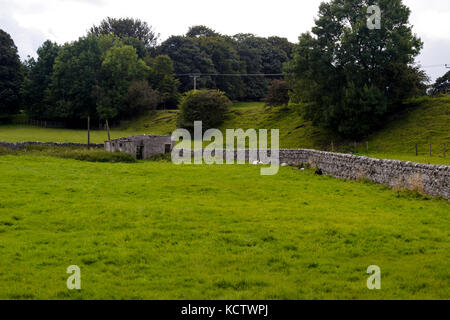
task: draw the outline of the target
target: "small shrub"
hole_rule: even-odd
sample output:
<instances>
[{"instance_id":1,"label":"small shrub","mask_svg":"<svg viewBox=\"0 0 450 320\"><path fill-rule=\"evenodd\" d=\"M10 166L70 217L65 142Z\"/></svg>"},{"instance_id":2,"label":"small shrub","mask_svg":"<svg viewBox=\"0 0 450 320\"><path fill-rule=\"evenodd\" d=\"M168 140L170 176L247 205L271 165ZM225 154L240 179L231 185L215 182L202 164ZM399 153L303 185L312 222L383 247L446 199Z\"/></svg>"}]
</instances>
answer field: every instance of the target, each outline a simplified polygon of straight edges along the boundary
<instances>
[{"instance_id":1,"label":"small shrub","mask_svg":"<svg viewBox=\"0 0 450 320\"><path fill-rule=\"evenodd\" d=\"M60 154L60 157L64 158L68 158L82 161L95 162L107 162L116 163L120 162L127 163L133 163L137 160L131 155L127 153L99 151L95 150L94 151L88 150L75 150Z\"/></svg>"},{"instance_id":2,"label":"small shrub","mask_svg":"<svg viewBox=\"0 0 450 320\"><path fill-rule=\"evenodd\" d=\"M222 124L231 106L231 101L227 98L223 92L216 90L194 90L186 93L183 97L180 104L180 112L178 120L178 125L183 128L193 131L195 121L202 121L204 130L212 128L216 128Z\"/></svg>"}]
</instances>

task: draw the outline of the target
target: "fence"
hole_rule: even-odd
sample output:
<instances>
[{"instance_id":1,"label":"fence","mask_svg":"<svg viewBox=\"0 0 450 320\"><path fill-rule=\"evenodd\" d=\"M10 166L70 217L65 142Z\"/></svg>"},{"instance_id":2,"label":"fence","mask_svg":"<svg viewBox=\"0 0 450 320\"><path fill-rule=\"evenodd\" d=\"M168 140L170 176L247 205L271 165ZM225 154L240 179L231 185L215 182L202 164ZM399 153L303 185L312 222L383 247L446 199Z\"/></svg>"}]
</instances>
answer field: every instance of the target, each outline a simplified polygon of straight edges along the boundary
<instances>
[{"instance_id":1,"label":"fence","mask_svg":"<svg viewBox=\"0 0 450 320\"><path fill-rule=\"evenodd\" d=\"M328 144L324 145L323 151L339 152L353 154L364 154L368 155L383 154L399 154L415 156L441 157L445 158L450 154L450 140L448 143L436 144L425 144L413 143L405 144L401 151L400 149L391 147L393 145L378 143L370 144L368 141L364 142L343 143L337 144L332 141Z\"/></svg>"}]
</instances>

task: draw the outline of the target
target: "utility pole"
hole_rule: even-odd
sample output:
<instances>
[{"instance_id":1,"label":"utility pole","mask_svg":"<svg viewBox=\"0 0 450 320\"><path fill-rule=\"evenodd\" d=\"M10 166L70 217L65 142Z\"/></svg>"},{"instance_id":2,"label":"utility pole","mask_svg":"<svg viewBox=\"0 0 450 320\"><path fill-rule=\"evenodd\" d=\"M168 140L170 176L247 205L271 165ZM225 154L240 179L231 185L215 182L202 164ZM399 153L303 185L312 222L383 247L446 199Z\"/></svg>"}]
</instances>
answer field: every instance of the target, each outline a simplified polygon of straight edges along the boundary
<instances>
[{"instance_id":1,"label":"utility pole","mask_svg":"<svg viewBox=\"0 0 450 320\"><path fill-rule=\"evenodd\" d=\"M194 84L194 90L197 90L197 79L200 78L201 75L199 74L193 74L189 76L192 78L193 78Z\"/></svg>"}]
</instances>

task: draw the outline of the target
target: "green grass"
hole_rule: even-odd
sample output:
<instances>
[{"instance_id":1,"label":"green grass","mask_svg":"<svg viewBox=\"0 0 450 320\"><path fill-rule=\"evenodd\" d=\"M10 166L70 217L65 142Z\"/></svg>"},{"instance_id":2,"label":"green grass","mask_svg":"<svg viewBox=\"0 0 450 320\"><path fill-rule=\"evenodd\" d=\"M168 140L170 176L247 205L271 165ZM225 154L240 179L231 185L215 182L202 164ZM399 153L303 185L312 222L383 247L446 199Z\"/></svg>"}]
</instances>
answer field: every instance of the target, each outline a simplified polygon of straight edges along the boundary
<instances>
[{"instance_id":1,"label":"green grass","mask_svg":"<svg viewBox=\"0 0 450 320\"><path fill-rule=\"evenodd\" d=\"M110 163L94 163L40 156L17 156L7 155L0 158L0 299L450 299L450 227L450 202L392 190L386 187L365 183L340 180L289 167L282 168L277 176L260 176L259 168L247 165L221 166L176 166L168 162ZM380 266L382 274L382 290L371 291L366 288L367 267L374 264ZM66 289L66 267L76 264L81 268L81 292Z\"/></svg>"},{"instance_id":2,"label":"green grass","mask_svg":"<svg viewBox=\"0 0 450 320\"><path fill-rule=\"evenodd\" d=\"M433 156L431 157L423 155L415 156L416 155L397 153L378 153L360 154L358 155L382 159L389 159L414 162L437 165L450 165L450 151L445 158L443 156L437 157L439 156Z\"/></svg>"},{"instance_id":3,"label":"green grass","mask_svg":"<svg viewBox=\"0 0 450 320\"><path fill-rule=\"evenodd\" d=\"M443 154L443 144L447 144L447 152L450 153L450 95L433 98L425 97L412 100L409 102L410 108L387 124L381 131L372 135L370 139L370 144L374 149L377 145L381 145L382 152L395 153L406 153L415 155L415 145L417 142L419 155L426 156L429 151L429 144L432 144L432 154L435 156Z\"/></svg>"},{"instance_id":4,"label":"green grass","mask_svg":"<svg viewBox=\"0 0 450 320\"><path fill-rule=\"evenodd\" d=\"M407 110L389 121L383 129L366 138L361 138L356 152L365 152L367 140L369 144L369 154L373 156L428 163L449 164L450 148L450 95L434 98L420 98L409 101ZM224 130L228 128L236 129L241 128L269 129L274 128L280 130L280 147L285 148L309 148L323 150L331 150L331 142L334 142L335 150L346 152L355 152L353 141L343 140L330 131L313 126L310 122L303 119L294 105L288 108L276 107L265 107L264 103L256 102L242 102L233 104L227 119L220 129ZM46 129L41 127L11 126L0 126L0 141L12 141L72 142L87 143L87 134L85 130ZM112 138L141 134L171 134L176 127L177 110L151 112L144 116L131 120L122 122L121 126L112 130ZM92 131L91 141L102 144L107 138L106 131ZM443 144L447 144L447 158L442 158ZM432 158L428 157L429 144L432 144ZM415 146L417 142L419 155L415 157ZM381 153L377 153L379 145Z\"/></svg>"}]
</instances>

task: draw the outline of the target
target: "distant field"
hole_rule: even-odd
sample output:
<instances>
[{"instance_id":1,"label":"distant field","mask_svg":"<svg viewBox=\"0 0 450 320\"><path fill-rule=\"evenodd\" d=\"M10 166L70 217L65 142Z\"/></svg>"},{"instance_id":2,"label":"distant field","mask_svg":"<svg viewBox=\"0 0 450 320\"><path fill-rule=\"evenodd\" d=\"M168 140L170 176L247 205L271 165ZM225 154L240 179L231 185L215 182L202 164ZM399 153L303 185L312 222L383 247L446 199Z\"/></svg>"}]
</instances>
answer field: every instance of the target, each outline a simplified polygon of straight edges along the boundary
<instances>
[{"instance_id":1,"label":"distant field","mask_svg":"<svg viewBox=\"0 0 450 320\"><path fill-rule=\"evenodd\" d=\"M361 138L356 151L366 155L366 142L369 142L369 156L380 157L436 164L450 164L450 95L436 98L423 98L415 99L409 102L407 111L388 122L383 129L366 138ZM233 104L227 119L220 129L224 130L230 128L236 129L241 128L269 129L274 128L280 130L280 147L285 148L309 148L330 151L332 141L336 150L343 152L355 152L354 141L347 141L343 140L330 131L313 126L310 122L303 119L295 106L287 108L265 107L264 103L254 102L242 102ZM0 126L0 141L36 141L75 142L86 143L87 139L86 130L49 129L23 126ZM176 121L178 111L174 110L152 112L139 118L122 122L121 126L112 130L112 138L141 134L170 134L177 128ZM91 141L95 143L103 143L107 138L106 130L91 132ZM443 144L447 145L447 158L443 158ZM432 157L428 157L429 145L432 144ZM417 142L419 156L415 157L415 146Z\"/></svg>"},{"instance_id":2,"label":"distant field","mask_svg":"<svg viewBox=\"0 0 450 320\"><path fill-rule=\"evenodd\" d=\"M176 166L167 162L142 162L131 164L100 164L38 156L7 156L0 157L0 299L450 299L450 202L443 200L426 198L368 183L340 180L289 167L282 168L277 176L260 176L259 168L247 165L224 166ZM68 291L66 287L66 267L76 264L81 268L81 292ZM382 290L369 291L366 286L366 267L376 264L381 268Z\"/></svg>"}]
</instances>

